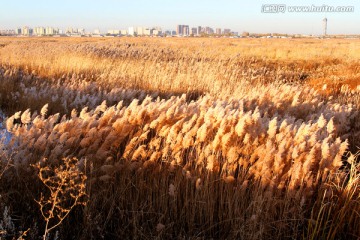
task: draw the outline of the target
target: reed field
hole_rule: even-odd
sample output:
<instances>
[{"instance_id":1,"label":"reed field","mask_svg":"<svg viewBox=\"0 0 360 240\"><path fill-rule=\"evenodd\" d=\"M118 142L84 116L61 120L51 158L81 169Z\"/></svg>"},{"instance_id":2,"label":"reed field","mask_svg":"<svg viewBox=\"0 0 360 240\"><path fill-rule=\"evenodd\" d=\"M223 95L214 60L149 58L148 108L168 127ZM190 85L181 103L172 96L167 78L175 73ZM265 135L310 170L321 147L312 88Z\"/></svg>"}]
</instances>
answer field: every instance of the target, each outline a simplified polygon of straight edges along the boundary
<instances>
[{"instance_id":1,"label":"reed field","mask_svg":"<svg viewBox=\"0 0 360 240\"><path fill-rule=\"evenodd\" d=\"M360 164L357 156L360 144L360 39L249 39L203 38L0 38L0 135L0 239L356 239L360 239Z\"/></svg>"}]
</instances>

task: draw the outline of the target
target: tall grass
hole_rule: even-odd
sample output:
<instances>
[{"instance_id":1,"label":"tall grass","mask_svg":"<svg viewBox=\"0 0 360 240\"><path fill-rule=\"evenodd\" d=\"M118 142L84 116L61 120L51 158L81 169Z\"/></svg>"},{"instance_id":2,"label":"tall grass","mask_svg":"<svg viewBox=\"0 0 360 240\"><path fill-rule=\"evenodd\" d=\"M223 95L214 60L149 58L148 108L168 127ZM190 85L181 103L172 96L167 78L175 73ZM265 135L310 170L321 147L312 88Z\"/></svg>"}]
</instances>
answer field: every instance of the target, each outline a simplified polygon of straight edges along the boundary
<instances>
[{"instance_id":1,"label":"tall grass","mask_svg":"<svg viewBox=\"0 0 360 240\"><path fill-rule=\"evenodd\" d=\"M6 216L17 216L19 220L11 229L2 223L3 236L13 236L28 229L27 234L34 238L39 235L66 238L147 239L160 238L279 239L289 238L324 239L358 239L360 218L359 166L355 155L359 138L358 88L339 78L336 82L344 87L335 91L327 81L315 82L318 77L345 77L353 71L359 56L347 50L358 48L358 42L339 40L325 43L317 40L287 41L202 39L192 40L177 40L129 39L105 41L55 40L23 40L1 39L5 45L1 50L1 108L9 114L4 124L12 137L3 147L0 191L2 195L1 208L6 210ZM66 178L71 186L80 180L74 176L84 175L87 199L86 205L74 206L66 215L59 226L39 210L36 199L54 199L45 179L57 182L63 172L75 179ZM77 194L61 199L59 203L71 206ZM63 159L72 159L71 171L66 166ZM54 224L57 231L49 233L46 229ZM300 47L310 46L309 53L304 54ZM23 58L15 57L22 52Z\"/></svg>"}]
</instances>

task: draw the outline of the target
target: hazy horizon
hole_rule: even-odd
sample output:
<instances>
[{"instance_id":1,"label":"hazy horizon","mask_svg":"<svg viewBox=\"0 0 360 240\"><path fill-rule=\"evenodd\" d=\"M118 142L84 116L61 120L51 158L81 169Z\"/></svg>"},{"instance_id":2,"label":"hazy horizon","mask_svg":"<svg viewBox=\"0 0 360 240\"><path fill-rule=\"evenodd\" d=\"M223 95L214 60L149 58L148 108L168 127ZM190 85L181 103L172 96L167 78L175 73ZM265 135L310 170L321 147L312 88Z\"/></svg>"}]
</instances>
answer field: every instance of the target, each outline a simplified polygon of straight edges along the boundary
<instances>
[{"instance_id":1,"label":"hazy horizon","mask_svg":"<svg viewBox=\"0 0 360 240\"><path fill-rule=\"evenodd\" d=\"M360 18L358 11L360 7L360 1L349 0L339 3L330 0L320 2L316 0L308 1L298 1L294 0L279 2L260 0L252 2L242 2L231 0L218 1L212 0L199 0L195 2L187 0L172 2L161 0L148 1L142 0L127 1L119 0L105 0L101 1L89 0L81 0L74 2L67 0L60 2L40 0L28 2L19 0L6 3L6 6L0 9L0 29L14 29L18 27L29 26L33 27L40 26L51 26L63 29L69 27L84 28L90 32L97 28L103 31L110 29L126 29L131 26L141 26L148 27L159 26L166 30L175 30L177 24L184 24L192 26L209 26L215 28L227 28L240 33L244 31L258 33L285 33L292 34L296 33L307 34L321 34L323 29L322 19L328 17L328 34L360 34L360 29L358 25ZM265 13L261 12L263 4L284 4L291 6L307 6L314 5L319 6L323 5L336 6L354 6L354 12L346 13L331 13L327 12L307 13Z\"/></svg>"}]
</instances>

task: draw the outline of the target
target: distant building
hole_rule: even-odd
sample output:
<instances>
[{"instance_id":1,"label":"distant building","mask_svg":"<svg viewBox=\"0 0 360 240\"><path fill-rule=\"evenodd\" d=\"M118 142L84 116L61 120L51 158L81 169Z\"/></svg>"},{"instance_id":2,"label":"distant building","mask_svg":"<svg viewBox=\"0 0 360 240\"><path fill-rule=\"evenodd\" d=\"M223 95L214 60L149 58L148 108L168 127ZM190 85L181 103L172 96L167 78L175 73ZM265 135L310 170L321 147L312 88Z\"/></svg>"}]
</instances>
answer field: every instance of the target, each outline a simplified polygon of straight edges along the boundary
<instances>
[{"instance_id":1,"label":"distant building","mask_svg":"<svg viewBox=\"0 0 360 240\"><path fill-rule=\"evenodd\" d=\"M17 35L21 35L22 33L22 29L21 28L17 28L15 31L15 32Z\"/></svg>"},{"instance_id":2,"label":"distant building","mask_svg":"<svg viewBox=\"0 0 360 240\"><path fill-rule=\"evenodd\" d=\"M128 35L128 31L126 30L122 30L120 31L121 35Z\"/></svg>"},{"instance_id":3,"label":"distant building","mask_svg":"<svg viewBox=\"0 0 360 240\"><path fill-rule=\"evenodd\" d=\"M195 27L196 28L191 28L191 35L195 36L198 35L198 31L196 30L199 30Z\"/></svg>"},{"instance_id":4,"label":"distant building","mask_svg":"<svg viewBox=\"0 0 360 240\"><path fill-rule=\"evenodd\" d=\"M224 29L224 33L222 34L227 35L231 33L231 30L229 29Z\"/></svg>"},{"instance_id":5,"label":"distant building","mask_svg":"<svg viewBox=\"0 0 360 240\"><path fill-rule=\"evenodd\" d=\"M202 34L206 33L206 27L202 27L201 29L201 33L204 33Z\"/></svg>"},{"instance_id":6,"label":"distant building","mask_svg":"<svg viewBox=\"0 0 360 240\"><path fill-rule=\"evenodd\" d=\"M22 35L27 36L32 36L33 32L33 29L29 28L31 27L26 26L24 27L23 27L22 31Z\"/></svg>"},{"instance_id":7,"label":"distant building","mask_svg":"<svg viewBox=\"0 0 360 240\"><path fill-rule=\"evenodd\" d=\"M45 31L45 35L49 35L48 36L56 34L55 33L54 28L50 27L46 27Z\"/></svg>"},{"instance_id":8,"label":"distant building","mask_svg":"<svg viewBox=\"0 0 360 240\"><path fill-rule=\"evenodd\" d=\"M183 25L177 25L176 32L177 36L178 34L179 36L184 34L183 31Z\"/></svg>"},{"instance_id":9,"label":"distant building","mask_svg":"<svg viewBox=\"0 0 360 240\"><path fill-rule=\"evenodd\" d=\"M143 27L137 27L137 31L136 31L138 36L142 36L145 35L145 28Z\"/></svg>"},{"instance_id":10,"label":"distant building","mask_svg":"<svg viewBox=\"0 0 360 240\"><path fill-rule=\"evenodd\" d=\"M152 35L155 36L162 36L163 34L161 29L153 29Z\"/></svg>"},{"instance_id":11,"label":"distant building","mask_svg":"<svg viewBox=\"0 0 360 240\"><path fill-rule=\"evenodd\" d=\"M120 35L120 30L108 30L108 34L111 35Z\"/></svg>"},{"instance_id":12,"label":"distant building","mask_svg":"<svg viewBox=\"0 0 360 240\"><path fill-rule=\"evenodd\" d=\"M323 21L323 35L326 36L327 34L327 25L328 21L327 18L324 18Z\"/></svg>"},{"instance_id":13,"label":"distant building","mask_svg":"<svg viewBox=\"0 0 360 240\"><path fill-rule=\"evenodd\" d=\"M85 35L85 29L82 28L78 28L77 31L77 33L81 35ZM100 32L100 31L99 30L99 32Z\"/></svg>"},{"instance_id":14,"label":"distant building","mask_svg":"<svg viewBox=\"0 0 360 240\"><path fill-rule=\"evenodd\" d=\"M216 33L217 35L221 35L222 34L221 29L222 28L216 28Z\"/></svg>"},{"instance_id":15,"label":"distant building","mask_svg":"<svg viewBox=\"0 0 360 240\"><path fill-rule=\"evenodd\" d=\"M135 36L137 33L134 27L129 27L128 30L128 35L133 36Z\"/></svg>"},{"instance_id":16,"label":"distant building","mask_svg":"<svg viewBox=\"0 0 360 240\"><path fill-rule=\"evenodd\" d=\"M95 35L100 35L100 30L99 29L95 29L93 33Z\"/></svg>"},{"instance_id":17,"label":"distant building","mask_svg":"<svg viewBox=\"0 0 360 240\"><path fill-rule=\"evenodd\" d=\"M67 28L65 33L69 35L73 34L74 33L73 28L69 27L70 28Z\"/></svg>"},{"instance_id":18,"label":"distant building","mask_svg":"<svg viewBox=\"0 0 360 240\"><path fill-rule=\"evenodd\" d=\"M189 36L190 34L190 30L189 25L177 25L176 31L176 35L181 36Z\"/></svg>"},{"instance_id":19,"label":"distant building","mask_svg":"<svg viewBox=\"0 0 360 240\"><path fill-rule=\"evenodd\" d=\"M189 36L190 34L190 29L188 25L183 25L183 35L185 36Z\"/></svg>"},{"instance_id":20,"label":"distant building","mask_svg":"<svg viewBox=\"0 0 360 240\"><path fill-rule=\"evenodd\" d=\"M44 36L46 33L46 29L43 27L38 27L34 28L34 34L38 36Z\"/></svg>"},{"instance_id":21,"label":"distant building","mask_svg":"<svg viewBox=\"0 0 360 240\"><path fill-rule=\"evenodd\" d=\"M0 35L10 36L15 35L16 35L16 31L11 29L6 29L8 30L0 30Z\"/></svg>"},{"instance_id":22,"label":"distant building","mask_svg":"<svg viewBox=\"0 0 360 240\"><path fill-rule=\"evenodd\" d=\"M197 32L199 36L201 33L203 33L202 28L201 26L198 26Z\"/></svg>"},{"instance_id":23,"label":"distant building","mask_svg":"<svg viewBox=\"0 0 360 240\"><path fill-rule=\"evenodd\" d=\"M156 27L154 27L153 30L152 35L155 36L162 36L163 34L162 28L158 26Z\"/></svg>"},{"instance_id":24,"label":"distant building","mask_svg":"<svg viewBox=\"0 0 360 240\"><path fill-rule=\"evenodd\" d=\"M143 30L143 35L147 36L151 36L153 33L153 29L149 28L147 28Z\"/></svg>"},{"instance_id":25,"label":"distant building","mask_svg":"<svg viewBox=\"0 0 360 240\"><path fill-rule=\"evenodd\" d=\"M23 34L21 35L27 36L25 35L29 35L29 28L27 27L23 27L21 33Z\"/></svg>"},{"instance_id":26,"label":"distant building","mask_svg":"<svg viewBox=\"0 0 360 240\"><path fill-rule=\"evenodd\" d=\"M209 35L213 34L214 32L214 30L212 28L208 27L205 28L205 33Z\"/></svg>"}]
</instances>

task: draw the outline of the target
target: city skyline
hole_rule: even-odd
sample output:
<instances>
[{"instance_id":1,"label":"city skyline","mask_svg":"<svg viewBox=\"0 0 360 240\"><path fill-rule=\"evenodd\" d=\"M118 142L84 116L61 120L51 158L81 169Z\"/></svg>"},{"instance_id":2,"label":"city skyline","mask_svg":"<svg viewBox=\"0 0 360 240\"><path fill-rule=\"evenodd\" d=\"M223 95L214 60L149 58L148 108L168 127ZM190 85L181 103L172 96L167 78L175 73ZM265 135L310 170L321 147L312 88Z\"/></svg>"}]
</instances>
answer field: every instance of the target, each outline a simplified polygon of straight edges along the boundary
<instances>
[{"instance_id":1,"label":"city skyline","mask_svg":"<svg viewBox=\"0 0 360 240\"><path fill-rule=\"evenodd\" d=\"M328 34L360 34L360 29L357 25L360 20L360 16L357 12L360 7L359 1L350 0L341 2L341 6L354 6L354 12L342 12L334 13L324 12L308 13L300 12L292 13L288 12L282 13L262 13L262 6L273 2L261 0L254 2L243 2L228 0L221 1L209 0L200 0L193 2L187 0L170 2L162 0L147 1L143 0L126 1L118 0L106 0L102 1L88 0L79 0L75 2L66 0L60 2L40 0L30 1L11 1L0 9L0 29L14 29L24 26L52 26L64 29L69 27L91 29L100 29L103 33L110 29L124 29L130 26L160 26L165 30L175 30L176 25L183 23L190 26L211 26L215 28L229 28L235 32L274 33L294 34L298 33L315 35L323 33L323 18L328 18ZM316 1L300 1L292 0L283 2L287 5L303 5L326 4L334 7L340 5L335 1L325 1L320 3Z\"/></svg>"},{"instance_id":2,"label":"city skyline","mask_svg":"<svg viewBox=\"0 0 360 240\"><path fill-rule=\"evenodd\" d=\"M191 27L188 25L177 25L175 30L163 30L160 26L154 27L142 27L140 26L136 27L132 26L125 29L109 29L105 32L102 32L98 29L94 29L93 31L89 31L83 28L76 28L70 27L65 29L61 29L56 27L52 27L36 26L38 27L27 26L19 27L15 29L0 29L0 35L5 35L12 36L10 35L25 36L157 36L161 37L166 36L183 36L187 37L192 36L229 36L227 37L235 36L233 37L240 36L238 32L231 31L231 29L227 28L222 29L218 28L215 29L211 27L207 26L201 26Z\"/></svg>"}]
</instances>

